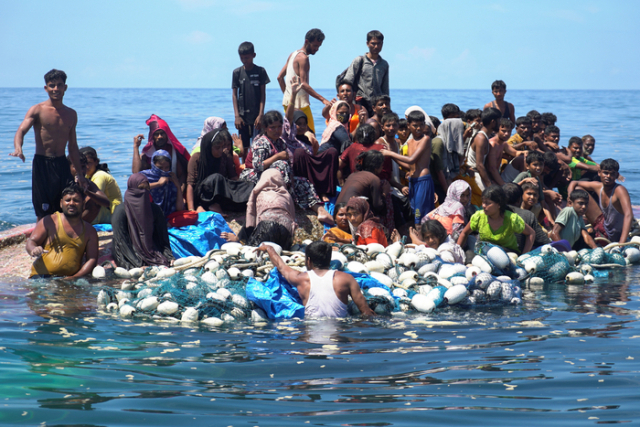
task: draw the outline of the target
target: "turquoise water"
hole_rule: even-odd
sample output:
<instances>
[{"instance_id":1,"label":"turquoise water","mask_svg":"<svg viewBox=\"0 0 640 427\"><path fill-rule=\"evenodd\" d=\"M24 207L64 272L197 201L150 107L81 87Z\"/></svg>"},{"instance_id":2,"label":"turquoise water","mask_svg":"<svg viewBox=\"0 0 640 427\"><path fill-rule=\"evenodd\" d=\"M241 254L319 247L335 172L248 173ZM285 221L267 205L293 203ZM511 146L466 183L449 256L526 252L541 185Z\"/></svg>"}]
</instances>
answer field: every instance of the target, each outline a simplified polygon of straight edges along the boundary
<instances>
[{"instance_id":1,"label":"turquoise water","mask_svg":"<svg viewBox=\"0 0 640 427\"><path fill-rule=\"evenodd\" d=\"M213 329L152 322L119 320L97 310L95 300L99 284L31 281L3 278L0 290L0 425L95 426L163 425L264 426L380 426L451 425L581 425L640 422L640 284L640 267L631 267L585 286L546 285L525 290L521 307L447 309L428 316L327 322L297 321L253 325L244 323ZM79 112L79 145L93 144L123 186L129 170L133 135L147 132L143 121L153 112L167 120L175 133L189 149L197 137L205 116L220 115L231 121L228 90L158 90L70 89L65 100ZM635 139L640 132L640 92L509 91L508 98L521 114L532 108L557 113L564 143L570 136L590 133L597 138L595 158L617 157L633 200L638 203L639 168ZM0 171L0 229L34 221L30 198L30 164L6 158ZM433 114L446 102L455 102L465 109L486 103L489 91L394 91L392 106L399 111L417 103ZM12 152L12 137L28 107L44 98L42 89L4 89L0 120L0 149ZM33 134L28 135L25 142L27 159L33 155ZM268 94L268 109L280 104L276 91Z\"/></svg>"}]
</instances>

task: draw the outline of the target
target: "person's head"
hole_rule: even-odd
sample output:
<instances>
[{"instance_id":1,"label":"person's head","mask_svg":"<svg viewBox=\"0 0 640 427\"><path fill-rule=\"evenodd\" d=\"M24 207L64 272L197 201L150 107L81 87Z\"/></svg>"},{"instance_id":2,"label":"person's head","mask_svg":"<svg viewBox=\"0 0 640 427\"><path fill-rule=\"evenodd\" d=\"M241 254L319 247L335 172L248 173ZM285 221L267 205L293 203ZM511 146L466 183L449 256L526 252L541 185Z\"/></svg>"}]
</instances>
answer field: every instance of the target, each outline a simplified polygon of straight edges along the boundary
<instances>
[{"instance_id":1,"label":"person's head","mask_svg":"<svg viewBox=\"0 0 640 427\"><path fill-rule=\"evenodd\" d=\"M603 160L600 164L600 169L599 174L601 181L603 185L609 187L615 184L615 182L619 176L619 163L615 160L610 158Z\"/></svg>"},{"instance_id":2,"label":"person's head","mask_svg":"<svg viewBox=\"0 0 640 427\"><path fill-rule=\"evenodd\" d=\"M77 183L72 183L63 190L61 195L60 206L65 217L70 218L76 218L81 217L84 208L85 194L82 188Z\"/></svg>"},{"instance_id":3,"label":"person's head","mask_svg":"<svg viewBox=\"0 0 640 427\"><path fill-rule=\"evenodd\" d=\"M531 128L531 119L526 116L521 116L516 119L516 132L524 139L530 138Z\"/></svg>"},{"instance_id":4,"label":"person's head","mask_svg":"<svg viewBox=\"0 0 640 427\"><path fill-rule=\"evenodd\" d=\"M382 49L383 45L384 36L380 31L374 30L367 33L367 43L366 43L370 53L375 55L379 54Z\"/></svg>"},{"instance_id":5,"label":"person's head","mask_svg":"<svg viewBox=\"0 0 640 427\"><path fill-rule=\"evenodd\" d=\"M459 118L461 113L459 107L455 104L451 103L447 103L441 108L441 112L443 119L454 118Z\"/></svg>"},{"instance_id":6,"label":"person's head","mask_svg":"<svg viewBox=\"0 0 640 427\"><path fill-rule=\"evenodd\" d=\"M439 246L446 241L447 236L447 232L445 228L439 221L435 220L427 220L420 225L420 231L422 238L426 246L437 250Z\"/></svg>"},{"instance_id":7,"label":"person's head","mask_svg":"<svg viewBox=\"0 0 640 427\"><path fill-rule=\"evenodd\" d=\"M307 246L305 250L305 256L306 266L309 271L315 268L320 269L329 269L332 255L332 248L330 244L322 241L315 241Z\"/></svg>"},{"instance_id":8,"label":"person's head","mask_svg":"<svg viewBox=\"0 0 640 427\"><path fill-rule=\"evenodd\" d=\"M508 205L513 205L518 207L522 204L522 199L523 191L520 185L513 183L505 183L502 187L505 193Z\"/></svg>"},{"instance_id":9,"label":"person's head","mask_svg":"<svg viewBox=\"0 0 640 427\"><path fill-rule=\"evenodd\" d=\"M571 154L571 156L577 158L582 157L583 146L583 142L581 138L576 136L569 138L568 147L567 145L568 149Z\"/></svg>"},{"instance_id":10,"label":"person's head","mask_svg":"<svg viewBox=\"0 0 640 427\"><path fill-rule=\"evenodd\" d=\"M337 98L340 100L345 101L350 104L353 102L354 96L353 86L352 83L346 80L342 80L342 81L337 88Z\"/></svg>"},{"instance_id":11,"label":"person's head","mask_svg":"<svg viewBox=\"0 0 640 427\"><path fill-rule=\"evenodd\" d=\"M589 194L584 190L580 189L576 189L569 195L569 199L571 202L573 208L578 216L583 216L586 212L589 202Z\"/></svg>"},{"instance_id":12,"label":"person's head","mask_svg":"<svg viewBox=\"0 0 640 427\"><path fill-rule=\"evenodd\" d=\"M507 141L510 137L513 129L513 124L510 119L502 117L498 122L497 135L499 140L503 142Z\"/></svg>"},{"instance_id":13,"label":"person's head","mask_svg":"<svg viewBox=\"0 0 640 427\"><path fill-rule=\"evenodd\" d=\"M448 187L445 201L451 199L457 201L466 207L468 206L471 198L471 188L469 184L465 181L461 179L453 181L451 185Z\"/></svg>"},{"instance_id":14,"label":"person's head","mask_svg":"<svg viewBox=\"0 0 640 427\"><path fill-rule=\"evenodd\" d=\"M232 141L230 133L227 129L216 129L204 135L201 141L201 163L206 163L210 160L209 155L214 158L221 158L224 150L228 143Z\"/></svg>"},{"instance_id":15,"label":"person's head","mask_svg":"<svg viewBox=\"0 0 640 427\"><path fill-rule=\"evenodd\" d=\"M301 136L305 134L309 130L308 125L308 119L305 113L299 109L294 112L293 120L296 126L296 135Z\"/></svg>"},{"instance_id":16,"label":"person's head","mask_svg":"<svg viewBox=\"0 0 640 427\"><path fill-rule=\"evenodd\" d=\"M538 111L534 110L532 110L528 112L526 116L530 118L531 120L531 128L533 133L537 133L541 130L541 115Z\"/></svg>"},{"instance_id":17,"label":"person's head","mask_svg":"<svg viewBox=\"0 0 640 427\"><path fill-rule=\"evenodd\" d=\"M560 136L560 130L557 126L553 125L548 125L545 127L544 134L544 138L546 142L550 142L556 144L559 142Z\"/></svg>"},{"instance_id":18,"label":"person's head","mask_svg":"<svg viewBox=\"0 0 640 427\"><path fill-rule=\"evenodd\" d=\"M319 49L323 42L325 38L324 33L319 29L315 28L308 31L305 36L305 43L304 47L307 54L314 55Z\"/></svg>"},{"instance_id":19,"label":"person's head","mask_svg":"<svg viewBox=\"0 0 640 427\"><path fill-rule=\"evenodd\" d=\"M159 169L164 172L171 172L171 156L167 151L163 150L159 150L153 153L152 161L153 165Z\"/></svg>"},{"instance_id":20,"label":"person's head","mask_svg":"<svg viewBox=\"0 0 640 427\"><path fill-rule=\"evenodd\" d=\"M347 209L347 203L341 203L336 204L334 208L334 213L333 217L337 227L341 230L349 232L348 220Z\"/></svg>"},{"instance_id":21,"label":"person's head","mask_svg":"<svg viewBox=\"0 0 640 427\"><path fill-rule=\"evenodd\" d=\"M531 210L533 206L537 204L539 200L539 186L531 182L527 181L520 186L522 192L521 199L522 197L521 205L523 209Z\"/></svg>"},{"instance_id":22,"label":"person's head","mask_svg":"<svg viewBox=\"0 0 640 427\"><path fill-rule=\"evenodd\" d=\"M358 127L355 134L355 140L362 145L367 147L373 145L377 138L376 132L374 128L370 124L366 124Z\"/></svg>"},{"instance_id":23,"label":"person's head","mask_svg":"<svg viewBox=\"0 0 640 427\"><path fill-rule=\"evenodd\" d=\"M543 154L544 164L544 172L547 173L555 172L559 167L559 165L557 157L555 153L551 151L548 151Z\"/></svg>"},{"instance_id":24,"label":"person's head","mask_svg":"<svg viewBox=\"0 0 640 427\"><path fill-rule=\"evenodd\" d=\"M408 114L407 119L408 127L414 139L418 140L424 135L426 126L425 121L426 119L424 114L420 111L415 110Z\"/></svg>"},{"instance_id":25,"label":"person's head","mask_svg":"<svg viewBox=\"0 0 640 427\"><path fill-rule=\"evenodd\" d=\"M507 199L504 190L500 186L492 185L482 192L482 207L486 215L490 217L494 217L498 215L502 216L507 208Z\"/></svg>"},{"instance_id":26,"label":"person's head","mask_svg":"<svg viewBox=\"0 0 640 427\"><path fill-rule=\"evenodd\" d=\"M148 179L144 174L140 173L133 173L129 178L127 182L127 190L145 190L149 191L150 187ZM127 195L125 192L125 199Z\"/></svg>"},{"instance_id":27,"label":"person's head","mask_svg":"<svg viewBox=\"0 0 640 427\"><path fill-rule=\"evenodd\" d=\"M276 110L270 110L262 116L261 124L262 128L262 131L270 140L275 141L282 135L283 119L282 114Z\"/></svg>"},{"instance_id":28,"label":"person's head","mask_svg":"<svg viewBox=\"0 0 640 427\"><path fill-rule=\"evenodd\" d=\"M51 100L62 100L64 94L67 89L66 81L67 77L65 72L61 70L53 69L44 75L45 84L44 88Z\"/></svg>"},{"instance_id":29,"label":"person's head","mask_svg":"<svg viewBox=\"0 0 640 427\"><path fill-rule=\"evenodd\" d=\"M83 176L83 177L87 175L87 158L84 154L80 153L79 156L80 163L82 170L78 172L72 162L71 155L68 155L67 158L70 168L70 171L73 177L74 176L79 175Z\"/></svg>"},{"instance_id":30,"label":"person's head","mask_svg":"<svg viewBox=\"0 0 640 427\"><path fill-rule=\"evenodd\" d=\"M356 169L359 171L367 171L372 173L378 176L382 170L384 161L384 157L382 153L376 150L370 150L360 153L356 158Z\"/></svg>"},{"instance_id":31,"label":"person's head","mask_svg":"<svg viewBox=\"0 0 640 427\"><path fill-rule=\"evenodd\" d=\"M290 249L293 242L293 238L289 229L280 223L273 221L260 221L251 234L247 242L249 246L259 247L264 242L270 242L278 244L285 250Z\"/></svg>"},{"instance_id":32,"label":"person's head","mask_svg":"<svg viewBox=\"0 0 640 427\"><path fill-rule=\"evenodd\" d=\"M582 137L583 145L583 152L585 156L589 156L593 153L595 146L595 138L590 135L586 135Z\"/></svg>"},{"instance_id":33,"label":"person's head","mask_svg":"<svg viewBox=\"0 0 640 427\"><path fill-rule=\"evenodd\" d=\"M344 125L348 124L350 119L350 115L351 109L348 103L344 101L338 101L338 103L336 107L336 119L341 123Z\"/></svg>"},{"instance_id":34,"label":"person's head","mask_svg":"<svg viewBox=\"0 0 640 427\"><path fill-rule=\"evenodd\" d=\"M530 151L527 155L525 159L527 169L533 177L537 177L541 175L544 171L545 163L544 156L541 152L537 151Z\"/></svg>"},{"instance_id":35,"label":"person's head","mask_svg":"<svg viewBox=\"0 0 640 427\"><path fill-rule=\"evenodd\" d=\"M399 118L397 114L393 112L389 112L382 116L381 122L382 128L384 135L388 138L395 138L398 128L399 122Z\"/></svg>"},{"instance_id":36,"label":"person's head","mask_svg":"<svg viewBox=\"0 0 640 427\"><path fill-rule=\"evenodd\" d=\"M241 62L245 67L251 68L253 65L253 60L256 55L254 49L254 45L250 42L244 42L239 45L238 51Z\"/></svg>"},{"instance_id":37,"label":"person's head","mask_svg":"<svg viewBox=\"0 0 640 427\"><path fill-rule=\"evenodd\" d=\"M372 98L372 104L374 113L379 117L381 117L385 114L390 111L390 96L382 94Z\"/></svg>"},{"instance_id":38,"label":"person's head","mask_svg":"<svg viewBox=\"0 0 640 427\"><path fill-rule=\"evenodd\" d=\"M482 110L478 109L470 109L465 113L464 120L471 126L477 128L481 125L481 118Z\"/></svg>"},{"instance_id":39,"label":"person's head","mask_svg":"<svg viewBox=\"0 0 640 427\"><path fill-rule=\"evenodd\" d=\"M97 170L101 170L105 172L110 173L107 163L101 164L97 152L93 147L87 146L79 149L80 153L84 154L87 159L87 176L90 177L94 175Z\"/></svg>"},{"instance_id":40,"label":"person's head","mask_svg":"<svg viewBox=\"0 0 640 427\"><path fill-rule=\"evenodd\" d=\"M152 139L153 137L153 145L156 150L158 149L162 149L167 145L169 140L168 136L164 130L162 129L157 129L153 134Z\"/></svg>"},{"instance_id":41,"label":"person's head","mask_svg":"<svg viewBox=\"0 0 640 427\"><path fill-rule=\"evenodd\" d=\"M370 206L366 199L361 197L351 197L347 204L347 211L348 219L351 225L355 228L359 227L361 223L368 219L371 214L370 210Z\"/></svg>"},{"instance_id":42,"label":"person's head","mask_svg":"<svg viewBox=\"0 0 640 427\"><path fill-rule=\"evenodd\" d=\"M541 114L541 121L544 126L554 126L557 121L557 116L550 112L546 112Z\"/></svg>"},{"instance_id":43,"label":"person's head","mask_svg":"<svg viewBox=\"0 0 640 427\"><path fill-rule=\"evenodd\" d=\"M502 115L498 109L491 107L489 107L484 109L481 115L481 119L483 127L487 128L489 130L495 130L497 124Z\"/></svg>"},{"instance_id":44,"label":"person's head","mask_svg":"<svg viewBox=\"0 0 640 427\"><path fill-rule=\"evenodd\" d=\"M408 138L410 134L410 132L408 128L408 123L406 119L407 118L400 118L398 122L398 128L397 133L398 137L402 143L405 143Z\"/></svg>"},{"instance_id":45,"label":"person's head","mask_svg":"<svg viewBox=\"0 0 640 427\"><path fill-rule=\"evenodd\" d=\"M437 117L433 116L429 116L429 118L431 121L435 129L436 133L441 123L441 122ZM433 136L430 131L431 131L430 127L427 127L425 131L431 135L429 136Z\"/></svg>"},{"instance_id":46,"label":"person's head","mask_svg":"<svg viewBox=\"0 0 640 427\"><path fill-rule=\"evenodd\" d=\"M505 95L507 91L506 83L501 80L497 80L492 83L491 87L492 93L494 96L496 100L501 101L503 100Z\"/></svg>"}]
</instances>

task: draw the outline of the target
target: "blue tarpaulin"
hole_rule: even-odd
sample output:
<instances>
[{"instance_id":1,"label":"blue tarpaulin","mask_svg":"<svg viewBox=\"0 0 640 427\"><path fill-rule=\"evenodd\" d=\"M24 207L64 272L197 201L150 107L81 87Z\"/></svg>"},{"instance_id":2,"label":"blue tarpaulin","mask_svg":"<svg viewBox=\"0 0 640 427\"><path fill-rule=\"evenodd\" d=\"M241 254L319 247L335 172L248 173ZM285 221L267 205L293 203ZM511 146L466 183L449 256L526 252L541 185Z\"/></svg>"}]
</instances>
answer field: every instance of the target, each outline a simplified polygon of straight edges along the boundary
<instances>
[{"instance_id":1,"label":"blue tarpaulin","mask_svg":"<svg viewBox=\"0 0 640 427\"><path fill-rule=\"evenodd\" d=\"M195 225L173 228L169 228L168 230L172 252L176 259L192 256L203 256L212 249L217 249L227 241L220 237L222 232L226 232L233 233L224 219L220 214L213 212L203 212L198 214L198 221Z\"/></svg>"}]
</instances>

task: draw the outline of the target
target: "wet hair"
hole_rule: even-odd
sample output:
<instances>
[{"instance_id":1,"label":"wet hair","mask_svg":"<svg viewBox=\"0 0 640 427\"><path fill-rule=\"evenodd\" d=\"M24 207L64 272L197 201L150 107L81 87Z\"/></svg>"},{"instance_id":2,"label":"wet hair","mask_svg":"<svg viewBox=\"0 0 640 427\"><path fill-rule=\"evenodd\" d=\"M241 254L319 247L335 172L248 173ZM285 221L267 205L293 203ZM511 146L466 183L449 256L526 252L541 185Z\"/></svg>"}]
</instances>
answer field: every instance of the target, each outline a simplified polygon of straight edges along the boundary
<instances>
[{"instance_id":1,"label":"wet hair","mask_svg":"<svg viewBox=\"0 0 640 427\"><path fill-rule=\"evenodd\" d=\"M273 221L260 221L251 234L246 244L250 246L259 247L264 242L272 242L278 244L285 250L289 250L291 247L293 242L293 238L288 228L277 222Z\"/></svg>"},{"instance_id":2,"label":"wet hair","mask_svg":"<svg viewBox=\"0 0 640 427\"><path fill-rule=\"evenodd\" d=\"M203 136L201 141L200 156L200 160L198 164L196 183L200 183L211 174L217 172L214 168L214 157L210 150L214 147L218 147L226 142L231 141L231 135L227 129L216 128Z\"/></svg>"},{"instance_id":3,"label":"wet hair","mask_svg":"<svg viewBox=\"0 0 640 427\"><path fill-rule=\"evenodd\" d=\"M347 206L347 203L342 202L340 203L335 204L334 209L333 217L335 222L337 219L337 215L339 211Z\"/></svg>"},{"instance_id":4,"label":"wet hair","mask_svg":"<svg viewBox=\"0 0 640 427\"><path fill-rule=\"evenodd\" d=\"M399 131L401 129L405 129L408 127L408 123L406 119L407 118L400 118L398 122Z\"/></svg>"},{"instance_id":5,"label":"wet hair","mask_svg":"<svg viewBox=\"0 0 640 427\"><path fill-rule=\"evenodd\" d=\"M437 130L441 123L441 122L437 117L433 116L429 116L430 119L433 125L436 129Z\"/></svg>"},{"instance_id":6,"label":"wet hair","mask_svg":"<svg viewBox=\"0 0 640 427\"><path fill-rule=\"evenodd\" d=\"M512 130L514 126L512 121L510 119L502 117L499 121L498 123L499 127L505 127L509 129L510 130Z\"/></svg>"},{"instance_id":7,"label":"wet hair","mask_svg":"<svg viewBox=\"0 0 640 427\"><path fill-rule=\"evenodd\" d=\"M615 160L610 158L603 160L600 164L600 169L603 170L618 172L619 170L619 163Z\"/></svg>"},{"instance_id":8,"label":"wet hair","mask_svg":"<svg viewBox=\"0 0 640 427\"><path fill-rule=\"evenodd\" d=\"M580 189L575 190L570 193L569 198L572 202L577 200L578 199L585 199L588 203L589 198L589 194L584 190Z\"/></svg>"},{"instance_id":9,"label":"wet hair","mask_svg":"<svg viewBox=\"0 0 640 427\"><path fill-rule=\"evenodd\" d=\"M426 117L425 119L425 115L420 111L416 110L411 112L410 112L406 119L408 124L415 122L421 123L425 123Z\"/></svg>"},{"instance_id":10,"label":"wet hair","mask_svg":"<svg viewBox=\"0 0 640 427\"><path fill-rule=\"evenodd\" d=\"M370 150L361 153L356 157L355 164L357 171L367 171L373 173L378 169L384 164L384 157L380 151L374 150Z\"/></svg>"},{"instance_id":11,"label":"wet hair","mask_svg":"<svg viewBox=\"0 0 640 427\"><path fill-rule=\"evenodd\" d=\"M557 116L550 112L546 112L541 114L541 118L542 122L548 126L553 125L557 122Z\"/></svg>"},{"instance_id":12,"label":"wet hair","mask_svg":"<svg viewBox=\"0 0 640 427\"><path fill-rule=\"evenodd\" d=\"M319 29L315 28L308 31L305 36L305 40L311 43L316 41L320 41L320 42L324 41L325 37L325 34Z\"/></svg>"},{"instance_id":13,"label":"wet hair","mask_svg":"<svg viewBox=\"0 0 640 427\"><path fill-rule=\"evenodd\" d=\"M532 122L531 118L526 116L521 116L516 119L516 126L519 126L523 124L528 124L530 127L532 123Z\"/></svg>"},{"instance_id":14,"label":"wet hair","mask_svg":"<svg viewBox=\"0 0 640 427\"><path fill-rule=\"evenodd\" d=\"M492 121L500 119L502 115L500 111L497 109L492 107L488 107L483 110L481 115L481 119L483 126L488 126Z\"/></svg>"},{"instance_id":15,"label":"wet hair","mask_svg":"<svg viewBox=\"0 0 640 427\"><path fill-rule=\"evenodd\" d=\"M477 109L469 109L465 114L464 118L466 122L470 122L476 119L477 118L481 117L482 111L483 110Z\"/></svg>"},{"instance_id":16,"label":"wet hair","mask_svg":"<svg viewBox=\"0 0 640 427\"><path fill-rule=\"evenodd\" d=\"M374 143L377 138L376 135L376 131L372 126L368 124L363 125L358 127L355 134L355 140L364 146L370 146Z\"/></svg>"},{"instance_id":17,"label":"wet hair","mask_svg":"<svg viewBox=\"0 0 640 427\"><path fill-rule=\"evenodd\" d=\"M540 152L535 150L531 150L527 155L525 159L525 160L528 165L534 162L540 162L544 164L545 164L545 156Z\"/></svg>"},{"instance_id":18,"label":"wet hair","mask_svg":"<svg viewBox=\"0 0 640 427\"><path fill-rule=\"evenodd\" d=\"M515 205L519 206L522 196L524 192L520 185L513 183L505 183L502 187L506 196L507 204L511 205Z\"/></svg>"},{"instance_id":19,"label":"wet hair","mask_svg":"<svg viewBox=\"0 0 640 427\"><path fill-rule=\"evenodd\" d=\"M380 41L382 41L384 40L384 36L380 31L376 30L373 30L367 33L367 42L368 42L375 38L376 39Z\"/></svg>"},{"instance_id":20,"label":"wet hair","mask_svg":"<svg viewBox=\"0 0 640 427\"><path fill-rule=\"evenodd\" d=\"M266 134L266 128L276 122L280 122L283 123L283 116L279 111L275 110L270 110L262 116L261 124L262 128L262 134Z\"/></svg>"},{"instance_id":21,"label":"wet hair","mask_svg":"<svg viewBox=\"0 0 640 427\"><path fill-rule=\"evenodd\" d=\"M491 86L492 91L495 89L502 89L506 90L507 88L506 84L504 81L500 80L497 80L493 82Z\"/></svg>"},{"instance_id":22,"label":"wet hair","mask_svg":"<svg viewBox=\"0 0 640 427\"><path fill-rule=\"evenodd\" d=\"M399 123L399 117L396 113L392 112L387 112L389 113L384 114L381 120L381 124L383 125L388 122L390 121L394 121L398 123Z\"/></svg>"},{"instance_id":23,"label":"wet hair","mask_svg":"<svg viewBox=\"0 0 640 427\"><path fill-rule=\"evenodd\" d=\"M240 55L254 54L255 53L254 49L254 45L250 42L244 41L246 42L241 43L238 49L239 56Z\"/></svg>"},{"instance_id":24,"label":"wet hair","mask_svg":"<svg viewBox=\"0 0 640 427\"><path fill-rule=\"evenodd\" d=\"M482 198L484 199L486 198L499 205L501 214L504 214L507 208L507 197L504 190L500 186L496 185L492 185L485 189L482 193Z\"/></svg>"},{"instance_id":25,"label":"wet hair","mask_svg":"<svg viewBox=\"0 0 640 427\"><path fill-rule=\"evenodd\" d=\"M534 190L538 196L539 194L539 189L538 185L533 183L529 181L525 182L520 186L522 190L522 196L526 190Z\"/></svg>"},{"instance_id":26,"label":"wet hair","mask_svg":"<svg viewBox=\"0 0 640 427\"><path fill-rule=\"evenodd\" d=\"M56 69L52 69L44 75L45 84L46 83L58 79L60 79L66 84L67 75L64 71Z\"/></svg>"},{"instance_id":27,"label":"wet hair","mask_svg":"<svg viewBox=\"0 0 640 427\"><path fill-rule=\"evenodd\" d=\"M546 151L543 155L545 166L545 167L549 167L552 171L555 171L558 167L559 166L557 157L555 153L551 151Z\"/></svg>"},{"instance_id":28,"label":"wet hair","mask_svg":"<svg viewBox=\"0 0 640 427\"><path fill-rule=\"evenodd\" d=\"M315 241L307 246L305 252L306 259L308 259L313 265L313 267L323 269L329 269L331 260L332 249L331 245L325 242L321 241Z\"/></svg>"},{"instance_id":29,"label":"wet hair","mask_svg":"<svg viewBox=\"0 0 640 427\"><path fill-rule=\"evenodd\" d=\"M87 159L91 159L95 161L97 165L96 168L110 174L110 171L107 163L101 164L96 151L93 147L87 146L88 147L83 147L79 149L80 153L85 155Z\"/></svg>"},{"instance_id":30,"label":"wet hair","mask_svg":"<svg viewBox=\"0 0 640 427\"><path fill-rule=\"evenodd\" d=\"M570 146L573 144L577 144L580 146L584 145L583 144L583 140L579 137L576 136L572 137L571 137L568 142L568 146Z\"/></svg>"},{"instance_id":31,"label":"wet hair","mask_svg":"<svg viewBox=\"0 0 640 427\"><path fill-rule=\"evenodd\" d=\"M553 125L547 125L545 128L544 133L545 135L549 135L552 133L560 133L560 130L557 126Z\"/></svg>"},{"instance_id":32,"label":"wet hair","mask_svg":"<svg viewBox=\"0 0 640 427\"><path fill-rule=\"evenodd\" d=\"M430 234L434 236L438 240L439 244L444 243L447 237L447 232L445 228L439 221L435 220L427 220L421 224L420 231L423 239L426 234Z\"/></svg>"},{"instance_id":33,"label":"wet hair","mask_svg":"<svg viewBox=\"0 0 640 427\"><path fill-rule=\"evenodd\" d=\"M390 96L383 94L382 95L374 96L371 101L372 106L374 107L381 101L386 101L389 105L391 101Z\"/></svg>"},{"instance_id":34,"label":"wet hair","mask_svg":"<svg viewBox=\"0 0 640 427\"><path fill-rule=\"evenodd\" d=\"M537 121L541 120L541 115L538 111L534 110L530 110L526 115L528 117L533 121Z\"/></svg>"},{"instance_id":35,"label":"wet hair","mask_svg":"<svg viewBox=\"0 0 640 427\"><path fill-rule=\"evenodd\" d=\"M62 197L69 194L79 194L84 202L85 197L85 194L82 188L77 183L73 182L63 189L61 196Z\"/></svg>"},{"instance_id":36,"label":"wet hair","mask_svg":"<svg viewBox=\"0 0 640 427\"><path fill-rule=\"evenodd\" d=\"M587 141L588 140L592 140L595 144L595 138L592 136L588 134L586 136L585 134L582 138L583 143Z\"/></svg>"},{"instance_id":37,"label":"wet hair","mask_svg":"<svg viewBox=\"0 0 640 427\"><path fill-rule=\"evenodd\" d=\"M443 119L447 119L448 118L452 115L460 114L460 110L458 106L455 104L451 103L447 103L441 108L441 112Z\"/></svg>"}]
</instances>

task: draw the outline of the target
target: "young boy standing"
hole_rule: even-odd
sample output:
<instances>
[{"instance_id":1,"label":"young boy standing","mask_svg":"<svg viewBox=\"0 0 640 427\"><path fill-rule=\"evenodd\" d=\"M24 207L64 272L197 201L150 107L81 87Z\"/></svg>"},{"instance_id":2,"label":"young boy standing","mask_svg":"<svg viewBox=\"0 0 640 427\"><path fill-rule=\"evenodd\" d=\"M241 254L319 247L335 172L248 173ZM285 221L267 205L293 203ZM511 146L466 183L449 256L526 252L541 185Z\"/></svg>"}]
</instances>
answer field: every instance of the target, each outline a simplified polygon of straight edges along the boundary
<instances>
[{"instance_id":1,"label":"young boy standing","mask_svg":"<svg viewBox=\"0 0 640 427\"><path fill-rule=\"evenodd\" d=\"M503 154L505 150L508 146L507 142L511 135L513 124L508 118L501 118L498 123L496 135L489 140L490 147L487 157L488 174L489 174L491 180L491 184L495 184L501 186L505 184L500 174L500 170Z\"/></svg>"},{"instance_id":2,"label":"young boy standing","mask_svg":"<svg viewBox=\"0 0 640 427\"><path fill-rule=\"evenodd\" d=\"M574 190L570 195L571 206L564 208L559 214L556 219L555 224L550 235L553 241L565 240L568 241L572 249L579 250L588 247L594 249L597 247L593 239L587 232L583 217L587 210L589 200L589 196L587 192L583 190Z\"/></svg>"},{"instance_id":3,"label":"young boy standing","mask_svg":"<svg viewBox=\"0 0 640 427\"><path fill-rule=\"evenodd\" d=\"M480 206L482 202L482 192L491 185L491 180L485 164L486 158L490 148L489 137L495 130L501 115L499 110L490 107L485 109L481 115L482 127L473 139L467 151L467 164L469 169L473 175L475 183L470 183L472 190L472 205Z\"/></svg>"},{"instance_id":4,"label":"young boy standing","mask_svg":"<svg viewBox=\"0 0 640 427\"><path fill-rule=\"evenodd\" d=\"M492 93L495 99L495 100L484 105L484 109L492 107L499 110L502 118L506 118L510 119L514 124L516 120L515 117L515 110L513 104L503 101L507 91L507 87L505 82L501 80L496 80L491 84Z\"/></svg>"},{"instance_id":5,"label":"young boy standing","mask_svg":"<svg viewBox=\"0 0 640 427\"><path fill-rule=\"evenodd\" d=\"M44 75L45 83L44 88L50 99L30 107L14 138L14 151L11 156L20 158L24 163L25 159L22 150L24 137L33 125L35 133L35 152L32 168L32 201L38 220L61 209L60 204L63 190L74 181L65 154L68 141L68 151L74 167L78 171L82 170L76 136L77 112L63 104L63 98L67 87L66 82L67 74L60 70L53 69ZM78 176L78 182L83 188L87 188L88 183L84 176Z\"/></svg>"},{"instance_id":6,"label":"young boy standing","mask_svg":"<svg viewBox=\"0 0 640 427\"><path fill-rule=\"evenodd\" d=\"M429 171L431 154L431 138L425 133L426 127L426 118L424 114L418 111L412 111L407 118L408 126L413 137L407 142L408 146L408 157L402 156L403 155L384 149L380 151L387 157L392 157L399 165L410 169L409 195L411 209L415 216L415 223L419 224L424 216L434 209L434 187L432 178Z\"/></svg>"},{"instance_id":7,"label":"young boy standing","mask_svg":"<svg viewBox=\"0 0 640 427\"><path fill-rule=\"evenodd\" d=\"M254 64L253 61L256 55L254 51L254 45L249 42L243 42L239 47L238 52L243 66L237 68L233 71L232 78L232 94L235 119L235 127L240 133L242 139L243 149L243 158L245 158L249 148L251 139L253 137L255 130L260 129L260 122L263 115L266 98L266 86L270 81L265 69Z\"/></svg>"}]
</instances>

